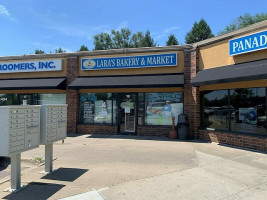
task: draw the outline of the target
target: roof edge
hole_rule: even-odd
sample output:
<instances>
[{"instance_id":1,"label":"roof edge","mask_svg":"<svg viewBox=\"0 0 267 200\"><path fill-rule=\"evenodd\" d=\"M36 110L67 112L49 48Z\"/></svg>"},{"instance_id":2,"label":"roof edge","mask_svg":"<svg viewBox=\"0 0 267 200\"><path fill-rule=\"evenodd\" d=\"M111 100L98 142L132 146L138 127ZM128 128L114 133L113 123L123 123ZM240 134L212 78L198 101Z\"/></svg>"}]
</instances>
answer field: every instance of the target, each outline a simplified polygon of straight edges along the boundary
<instances>
[{"instance_id":1,"label":"roof edge","mask_svg":"<svg viewBox=\"0 0 267 200\"><path fill-rule=\"evenodd\" d=\"M239 29L222 35L211 38L198 42L192 44L194 48L205 46L210 44L214 43L227 39L229 39L242 34L251 32L252 31L264 28L267 28L267 20L265 20L251 25L244 28Z\"/></svg>"},{"instance_id":2,"label":"roof edge","mask_svg":"<svg viewBox=\"0 0 267 200\"><path fill-rule=\"evenodd\" d=\"M49 59L58 58L79 57L84 56L88 56L107 55L120 54L141 53L155 52L174 51L181 51L185 50L185 51L193 49L193 45L172 45L170 46L166 46L150 47L132 48L116 49L102 50L86 51L70 53L63 53L43 54L34 54L28 55L10 56L6 56L0 57L0 61L13 60L43 59L51 58Z\"/></svg>"}]
</instances>

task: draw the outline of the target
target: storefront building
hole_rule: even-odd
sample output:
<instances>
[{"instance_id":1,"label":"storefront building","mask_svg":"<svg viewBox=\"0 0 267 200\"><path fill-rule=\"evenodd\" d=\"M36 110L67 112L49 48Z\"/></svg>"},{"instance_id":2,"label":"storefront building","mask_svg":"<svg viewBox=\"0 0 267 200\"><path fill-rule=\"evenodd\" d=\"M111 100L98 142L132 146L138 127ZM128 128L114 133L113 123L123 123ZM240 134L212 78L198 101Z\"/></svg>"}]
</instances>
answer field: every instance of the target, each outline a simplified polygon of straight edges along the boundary
<instances>
[{"instance_id":1,"label":"storefront building","mask_svg":"<svg viewBox=\"0 0 267 200\"><path fill-rule=\"evenodd\" d=\"M123 134L146 135L167 136L172 123L173 116L177 125L178 115L189 112L187 104L190 105L190 96L186 91L190 90L190 79L191 53L196 53L190 44L185 46L126 49L86 52L55 54L4 57L0 58L0 85L1 105L21 105L26 100L28 104L38 105L64 103L68 103L68 133L100 134Z\"/></svg>"},{"instance_id":2,"label":"storefront building","mask_svg":"<svg viewBox=\"0 0 267 200\"><path fill-rule=\"evenodd\" d=\"M194 47L198 49L199 63L198 67L199 71L192 81L191 85L199 88L200 108L200 120L199 138L223 144L227 144L249 148L265 151L267 150L267 125L266 116L267 110L266 105L267 99L266 95L267 91L267 20L234 32L197 43Z\"/></svg>"},{"instance_id":3,"label":"storefront building","mask_svg":"<svg viewBox=\"0 0 267 200\"><path fill-rule=\"evenodd\" d=\"M184 103L186 98L184 94L185 88L185 72L186 65L190 66L186 61L185 55L191 55L192 46L177 46L175 47L163 47L100 51L96 52L89 52L76 58L78 64L77 71L72 73L76 76L68 86L68 89L72 90L74 96L72 104L78 106L72 110L79 111L73 115L72 124L72 132L98 134L124 134L145 135L168 136L168 132L172 124L172 117L175 117L177 124L178 115L184 113L185 107ZM73 129L76 124L76 130Z\"/></svg>"},{"instance_id":4,"label":"storefront building","mask_svg":"<svg viewBox=\"0 0 267 200\"><path fill-rule=\"evenodd\" d=\"M176 124L179 114L186 114L189 122L189 138L201 139L260 150L267 151L266 109L267 65L267 22L262 22L237 31L190 45L129 49L123 49L69 53L0 57L0 105L20 105L24 103L36 105L66 103L68 104L68 133L97 134L129 134L143 136L167 136L171 127L173 116Z\"/></svg>"},{"instance_id":5,"label":"storefront building","mask_svg":"<svg viewBox=\"0 0 267 200\"><path fill-rule=\"evenodd\" d=\"M35 56L26 56L33 59L26 60L23 56L13 56L11 57L2 57L0 60L0 106L7 105L22 105L24 100L30 105L38 105L58 103L66 103L66 85L67 63L65 58L51 58L43 56L41 59L35 59Z\"/></svg>"}]
</instances>

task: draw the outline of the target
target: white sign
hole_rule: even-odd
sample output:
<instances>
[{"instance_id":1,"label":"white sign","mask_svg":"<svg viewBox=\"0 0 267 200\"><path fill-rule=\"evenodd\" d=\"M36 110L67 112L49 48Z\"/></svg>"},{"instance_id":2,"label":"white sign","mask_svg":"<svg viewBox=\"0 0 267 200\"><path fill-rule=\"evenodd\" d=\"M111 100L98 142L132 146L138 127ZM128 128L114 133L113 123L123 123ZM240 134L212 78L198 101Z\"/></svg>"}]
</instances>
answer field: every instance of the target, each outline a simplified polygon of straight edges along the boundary
<instances>
[{"instance_id":1,"label":"white sign","mask_svg":"<svg viewBox=\"0 0 267 200\"><path fill-rule=\"evenodd\" d=\"M60 59L57 59L53 60L47 60L29 61L10 62L0 62L0 73L10 73L29 72L33 72L52 71L58 71L62 70L62 60Z\"/></svg>"},{"instance_id":2,"label":"white sign","mask_svg":"<svg viewBox=\"0 0 267 200\"><path fill-rule=\"evenodd\" d=\"M23 106L27 105L27 100L23 100Z\"/></svg>"},{"instance_id":3,"label":"white sign","mask_svg":"<svg viewBox=\"0 0 267 200\"><path fill-rule=\"evenodd\" d=\"M253 125L257 124L257 112L256 108L239 108L239 120L243 122L244 123L251 124L255 124Z\"/></svg>"},{"instance_id":4,"label":"white sign","mask_svg":"<svg viewBox=\"0 0 267 200\"><path fill-rule=\"evenodd\" d=\"M126 106L128 107L123 108L125 109L125 113L130 113L130 107Z\"/></svg>"}]
</instances>

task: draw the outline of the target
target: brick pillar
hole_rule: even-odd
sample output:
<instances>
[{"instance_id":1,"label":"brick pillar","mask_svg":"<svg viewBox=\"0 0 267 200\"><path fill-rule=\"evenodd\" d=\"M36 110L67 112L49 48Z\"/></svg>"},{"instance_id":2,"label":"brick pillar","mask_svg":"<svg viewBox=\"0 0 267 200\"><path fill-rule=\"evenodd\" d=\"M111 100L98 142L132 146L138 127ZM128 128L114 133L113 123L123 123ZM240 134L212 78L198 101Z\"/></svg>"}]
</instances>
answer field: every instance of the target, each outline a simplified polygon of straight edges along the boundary
<instances>
[{"instance_id":1,"label":"brick pillar","mask_svg":"<svg viewBox=\"0 0 267 200\"><path fill-rule=\"evenodd\" d=\"M194 50L184 51L184 104L184 113L187 115L189 123L189 138L195 138L195 139L199 138L198 130L200 123L200 95L199 88L193 87L190 84L193 78L195 77L198 70L198 49L192 49Z\"/></svg>"},{"instance_id":2,"label":"brick pillar","mask_svg":"<svg viewBox=\"0 0 267 200\"><path fill-rule=\"evenodd\" d=\"M68 117L67 121L68 123L67 128L67 132L70 133L77 133L78 116L79 108L79 97L78 90L72 90L67 88L67 95L66 95L68 107ZM76 57L70 57L72 58L67 58L67 86L76 78L78 77L79 73L79 59Z\"/></svg>"}]
</instances>

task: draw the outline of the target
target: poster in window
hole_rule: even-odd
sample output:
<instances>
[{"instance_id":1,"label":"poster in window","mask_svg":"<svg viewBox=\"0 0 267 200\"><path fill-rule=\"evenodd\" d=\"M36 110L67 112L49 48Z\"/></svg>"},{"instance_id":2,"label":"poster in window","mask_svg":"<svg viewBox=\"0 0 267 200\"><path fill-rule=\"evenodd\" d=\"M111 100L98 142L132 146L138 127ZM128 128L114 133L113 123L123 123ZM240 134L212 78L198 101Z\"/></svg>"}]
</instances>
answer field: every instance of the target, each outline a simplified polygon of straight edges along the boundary
<instances>
[{"instance_id":1,"label":"poster in window","mask_svg":"<svg viewBox=\"0 0 267 200\"><path fill-rule=\"evenodd\" d=\"M147 93L146 98L146 124L149 125L171 125L172 123L172 118L174 115L175 119L175 123L177 123L178 117L178 115L183 113L182 93Z\"/></svg>"},{"instance_id":2,"label":"poster in window","mask_svg":"<svg viewBox=\"0 0 267 200\"><path fill-rule=\"evenodd\" d=\"M257 123L257 112L256 108L239 108L239 121L242 121L243 123L256 125Z\"/></svg>"},{"instance_id":3,"label":"poster in window","mask_svg":"<svg viewBox=\"0 0 267 200\"><path fill-rule=\"evenodd\" d=\"M112 100L99 100L95 102L95 114L94 121L100 123L111 123L112 121Z\"/></svg>"},{"instance_id":4,"label":"poster in window","mask_svg":"<svg viewBox=\"0 0 267 200\"><path fill-rule=\"evenodd\" d=\"M91 123L93 123L94 117L95 111L94 113L94 108L95 106L94 101L90 100L86 100L88 101L83 102L83 116L84 122Z\"/></svg>"}]
</instances>

